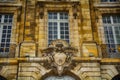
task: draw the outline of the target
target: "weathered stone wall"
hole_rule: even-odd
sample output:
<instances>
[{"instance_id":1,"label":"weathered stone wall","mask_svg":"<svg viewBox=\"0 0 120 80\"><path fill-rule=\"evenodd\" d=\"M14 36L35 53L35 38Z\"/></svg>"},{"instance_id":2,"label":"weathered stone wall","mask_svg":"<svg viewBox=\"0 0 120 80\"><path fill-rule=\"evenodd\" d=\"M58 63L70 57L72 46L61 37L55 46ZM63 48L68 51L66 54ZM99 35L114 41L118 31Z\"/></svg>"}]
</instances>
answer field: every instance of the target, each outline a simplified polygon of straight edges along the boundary
<instances>
[{"instance_id":1,"label":"weathered stone wall","mask_svg":"<svg viewBox=\"0 0 120 80\"><path fill-rule=\"evenodd\" d=\"M66 11L69 13L70 43L71 46L77 48L78 50L77 56L83 57L82 56L82 43L86 41L92 41L97 42L98 46L100 43L100 45L105 43L105 39L104 34L102 23L102 14L107 13L120 13L120 8L115 6L115 7L107 7L107 4L103 5L102 6L99 0L73 0L76 2L65 1L61 2L47 1L47 2L39 0L18 0L15 2L6 3L0 2L0 13L13 13L14 15L14 19L12 31L11 44L12 44L10 48L10 56L6 56L9 57L16 57L14 58L21 57L39 57L43 54L41 54L41 50L47 48L48 46L48 38L47 34L48 31L47 26L48 12L51 11ZM16 64L9 65L9 63L5 64L0 64L1 67L2 65L2 69L0 69L0 75L4 76L5 77L9 80L14 80L18 77L18 80L39 80L46 70L38 63L26 63L18 62L17 66ZM95 61L97 62L93 62L83 63L85 62L78 63L74 70L71 71L81 78L81 80L111 80L112 78L113 77L119 73L116 69L114 65L104 65L99 62ZM105 46L103 46L104 50L103 48L102 50L98 55L104 54L105 59L107 55ZM75 19L74 13L74 9L78 9L76 13L77 15ZM96 56L101 58L103 57L101 56ZM42 11L43 15L40 15ZM76 8L73 7L75 4ZM116 5L120 5L118 4L113 4ZM108 4L108 6L112 5ZM9 62L9 58L5 58L8 59Z\"/></svg>"}]
</instances>

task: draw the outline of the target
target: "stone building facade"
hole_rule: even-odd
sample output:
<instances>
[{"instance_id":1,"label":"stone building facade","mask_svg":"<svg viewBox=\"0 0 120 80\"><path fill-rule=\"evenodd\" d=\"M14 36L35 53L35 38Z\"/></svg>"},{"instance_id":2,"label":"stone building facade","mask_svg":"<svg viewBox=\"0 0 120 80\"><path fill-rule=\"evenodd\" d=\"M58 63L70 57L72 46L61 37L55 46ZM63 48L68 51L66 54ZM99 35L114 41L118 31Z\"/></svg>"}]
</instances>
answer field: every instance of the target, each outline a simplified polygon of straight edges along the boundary
<instances>
[{"instance_id":1,"label":"stone building facade","mask_svg":"<svg viewBox=\"0 0 120 80\"><path fill-rule=\"evenodd\" d=\"M120 79L114 79L120 75L120 0L0 0L0 80L58 80L114 80L120 80Z\"/></svg>"}]
</instances>

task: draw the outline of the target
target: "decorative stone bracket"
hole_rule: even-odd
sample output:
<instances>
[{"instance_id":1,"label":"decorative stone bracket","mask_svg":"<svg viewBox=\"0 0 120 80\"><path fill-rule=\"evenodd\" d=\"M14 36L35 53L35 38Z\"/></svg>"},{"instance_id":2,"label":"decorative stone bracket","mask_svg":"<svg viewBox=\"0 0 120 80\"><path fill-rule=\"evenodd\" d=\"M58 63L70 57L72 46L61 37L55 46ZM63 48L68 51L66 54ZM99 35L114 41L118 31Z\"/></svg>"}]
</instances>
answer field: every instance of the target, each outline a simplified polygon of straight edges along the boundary
<instances>
[{"instance_id":1,"label":"decorative stone bracket","mask_svg":"<svg viewBox=\"0 0 120 80\"><path fill-rule=\"evenodd\" d=\"M73 15L74 19L76 19L78 15L77 16L77 12L80 12L78 11L79 9L79 4L80 6L79 2L73 2L72 6L73 10Z\"/></svg>"},{"instance_id":2,"label":"decorative stone bracket","mask_svg":"<svg viewBox=\"0 0 120 80\"><path fill-rule=\"evenodd\" d=\"M44 15L44 4L43 3L39 3L40 12L39 13L41 19L43 19Z\"/></svg>"}]
</instances>

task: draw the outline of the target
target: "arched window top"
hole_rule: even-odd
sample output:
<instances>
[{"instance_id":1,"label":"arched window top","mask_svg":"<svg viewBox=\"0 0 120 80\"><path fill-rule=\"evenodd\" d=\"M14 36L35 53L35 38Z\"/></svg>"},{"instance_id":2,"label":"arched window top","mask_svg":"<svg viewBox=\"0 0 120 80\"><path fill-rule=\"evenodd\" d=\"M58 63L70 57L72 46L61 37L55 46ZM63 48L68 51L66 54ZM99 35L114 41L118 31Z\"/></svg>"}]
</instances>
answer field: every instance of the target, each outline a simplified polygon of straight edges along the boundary
<instances>
[{"instance_id":1,"label":"arched window top","mask_svg":"<svg viewBox=\"0 0 120 80\"><path fill-rule=\"evenodd\" d=\"M120 80L120 74L117 75L112 78L112 80Z\"/></svg>"},{"instance_id":2,"label":"arched window top","mask_svg":"<svg viewBox=\"0 0 120 80\"><path fill-rule=\"evenodd\" d=\"M6 78L0 75L0 80L8 80Z\"/></svg>"},{"instance_id":3,"label":"arched window top","mask_svg":"<svg viewBox=\"0 0 120 80\"><path fill-rule=\"evenodd\" d=\"M76 79L70 76L66 75L67 76L59 76L61 77L57 76L50 76L44 79L47 80L74 80Z\"/></svg>"},{"instance_id":4,"label":"arched window top","mask_svg":"<svg viewBox=\"0 0 120 80\"><path fill-rule=\"evenodd\" d=\"M78 76L73 73L69 71L65 71L61 76L59 76L55 73L53 72L55 71L52 71L42 76L40 80L81 80Z\"/></svg>"}]
</instances>

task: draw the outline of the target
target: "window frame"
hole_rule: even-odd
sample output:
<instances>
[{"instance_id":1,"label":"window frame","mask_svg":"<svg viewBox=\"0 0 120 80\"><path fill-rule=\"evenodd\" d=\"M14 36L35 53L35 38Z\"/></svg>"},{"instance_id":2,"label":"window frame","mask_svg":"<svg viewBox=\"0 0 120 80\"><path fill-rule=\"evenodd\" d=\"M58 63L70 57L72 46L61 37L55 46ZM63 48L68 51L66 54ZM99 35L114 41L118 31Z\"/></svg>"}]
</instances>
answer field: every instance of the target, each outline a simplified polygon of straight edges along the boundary
<instances>
[{"instance_id":1,"label":"window frame","mask_svg":"<svg viewBox=\"0 0 120 80\"><path fill-rule=\"evenodd\" d=\"M120 33L119 34L116 34L115 28L119 28L120 29L120 17L119 14L104 14L102 16L103 27L104 27L104 36L108 35L109 37L107 37L107 38L105 37L105 41L112 41L109 39L108 38L110 38L110 35L112 34L113 35L113 40L115 42L111 43L111 42L108 42L106 43L107 44L108 52L110 52L110 53L115 53L119 51L117 50L117 44L120 44L120 43L117 42L118 39L117 38L116 35L119 35L120 36ZM107 29L107 28L111 28L111 32L113 32L110 34L110 33L108 33L109 32L109 29L107 30L107 34L106 34L105 28ZM115 23L113 18L116 16L117 18L115 19L117 22ZM113 48L113 50L110 51L110 49L112 49L110 46L116 46ZM106 16L106 21L104 20ZM107 17L109 17L107 18ZM117 20L118 20L118 21ZM120 31L119 31L120 32ZM120 40L120 39L119 40Z\"/></svg>"},{"instance_id":2,"label":"window frame","mask_svg":"<svg viewBox=\"0 0 120 80\"><path fill-rule=\"evenodd\" d=\"M1 34L0 41L0 50L1 48L0 54L9 54L10 50L10 46L12 33L13 21L14 17L13 19L14 14L10 14L12 13L8 14L10 13L5 14L7 13L3 14L0 14L1 18L0 19L1 22L0 23L1 32L0 30ZM6 14L8 16L9 17L5 18ZM3 37L2 39L3 35L5 35L4 39ZM4 41L2 43L2 40L6 40ZM6 19L7 22L5 22ZM4 30L5 32L6 33L3 32ZM10 17L11 15L11 19ZM3 52L2 50L3 48ZM5 29L5 27L6 27L6 28ZM10 32L9 33L9 31L10 31Z\"/></svg>"},{"instance_id":3,"label":"window frame","mask_svg":"<svg viewBox=\"0 0 120 80\"><path fill-rule=\"evenodd\" d=\"M68 41L67 41L69 44L70 40L70 30L69 17L69 13L68 12L60 11L61 12L57 11L59 12L54 11L56 12L52 11L48 11L48 19L47 26L48 32L47 30L48 37L47 35L48 40L46 41L48 41L48 45L51 43L49 37L49 22L56 22L58 26L57 27L57 39L60 39L61 39L61 33L59 33L63 30L60 30L60 23L68 24L67 28L69 29L67 30L65 29L62 31L66 32L64 31L68 31L67 37L68 35ZM49 13L57 13L57 19L49 19ZM64 15L63 19L60 19L60 13L67 13L67 18L66 20ZM64 34L64 38L66 34L64 32L63 36ZM64 40L66 40L66 38L62 39ZM56 40L56 39L52 39L55 40ZM65 26L64 25L64 27L65 27Z\"/></svg>"}]
</instances>

